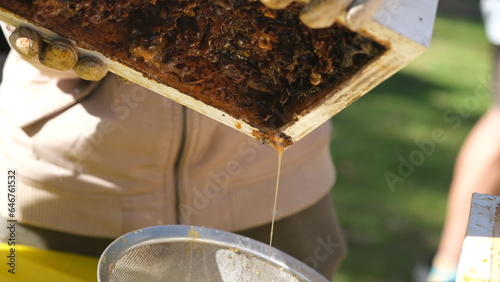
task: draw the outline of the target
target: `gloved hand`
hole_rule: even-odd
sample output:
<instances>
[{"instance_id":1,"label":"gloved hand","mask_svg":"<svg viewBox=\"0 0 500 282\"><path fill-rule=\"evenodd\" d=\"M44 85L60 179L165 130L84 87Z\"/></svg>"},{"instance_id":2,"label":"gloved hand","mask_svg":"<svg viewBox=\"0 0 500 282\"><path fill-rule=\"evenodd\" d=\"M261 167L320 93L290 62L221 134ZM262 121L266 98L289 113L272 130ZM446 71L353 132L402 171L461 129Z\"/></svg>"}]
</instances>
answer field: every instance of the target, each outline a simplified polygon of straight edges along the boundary
<instances>
[{"instance_id":1,"label":"gloved hand","mask_svg":"<svg viewBox=\"0 0 500 282\"><path fill-rule=\"evenodd\" d=\"M55 39L45 46L42 36L37 32L28 28L22 27L15 29L8 26L7 31L12 33L9 36L9 42L14 50L26 59L31 59L37 55L40 63L50 68L62 71L65 71L73 69L79 77L86 80L97 81L103 78L108 72L106 65L99 59L95 57L85 56L80 56L77 48L71 41L59 38Z\"/></svg>"},{"instance_id":2,"label":"gloved hand","mask_svg":"<svg viewBox=\"0 0 500 282\"><path fill-rule=\"evenodd\" d=\"M326 28L332 25L343 11L347 9L355 0L259 0L269 8L280 9L284 8L295 1L305 3L307 4L302 10L299 17L305 25L311 28ZM346 16L346 20L349 27L353 30L359 29L364 23L370 19L377 10L383 1L384 0L367 0L348 9Z\"/></svg>"}]
</instances>

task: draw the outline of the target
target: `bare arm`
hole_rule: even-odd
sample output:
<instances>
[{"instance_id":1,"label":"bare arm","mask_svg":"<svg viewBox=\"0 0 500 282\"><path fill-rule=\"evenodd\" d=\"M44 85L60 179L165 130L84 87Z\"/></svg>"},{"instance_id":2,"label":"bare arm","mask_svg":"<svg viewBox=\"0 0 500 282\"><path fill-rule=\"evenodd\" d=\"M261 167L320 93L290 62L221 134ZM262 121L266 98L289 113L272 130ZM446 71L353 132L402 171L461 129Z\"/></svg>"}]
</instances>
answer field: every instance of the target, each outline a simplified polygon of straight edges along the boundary
<instances>
[{"instance_id":1,"label":"bare arm","mask_svg":"<svg viewBox=\"0 0 500 282\"><path fill-rule=\"evenodd\" d=\"M500 195L500 106L493 106L478 122L474 127L460 150L455 166L453 179L449 193L448 205L445 223L438 252L439 258L445 260L458 263L469 214L471 195L474 192L496 195Z\"/></svg>"}]
</instances>

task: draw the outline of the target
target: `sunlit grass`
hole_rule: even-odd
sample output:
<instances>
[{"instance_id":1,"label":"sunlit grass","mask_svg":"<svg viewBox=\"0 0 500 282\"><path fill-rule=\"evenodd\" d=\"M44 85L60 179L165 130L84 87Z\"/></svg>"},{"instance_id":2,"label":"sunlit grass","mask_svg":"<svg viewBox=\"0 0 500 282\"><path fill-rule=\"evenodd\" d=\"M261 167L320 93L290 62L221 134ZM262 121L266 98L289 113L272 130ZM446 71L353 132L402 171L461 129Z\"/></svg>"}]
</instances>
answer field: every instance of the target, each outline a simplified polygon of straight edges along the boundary
<instances>
[{"instance_id":1,"label":"sunlit grass","mask_svg":"<svg viewBox=\"0 0 500 282\"><path fill-rule=\"evenodd\" d=\"M340 271L337 281L411 281L411 272L417 261L432 253L438 241L444 216L446 199L456 153L471 127L487 107L489 100L479 91L487 91L491 62L491 49L487 41L480 21L447 18L440 16L436 22L431 48L402 71L333 118L335 131L332 143L332 153L338 170L338 180L334 190L334 200L349 244L350 252ZM438 142L433 141L425 158L413 167L412 171L391 187L387 182L384 173L389 172L399 175L398 169L403 159L407 161L416 151L425 152L416 144L432 140L434 130L440 130L445 136ZM467 106L460 116L455 110Z\"/></svg>"}]
</instances>

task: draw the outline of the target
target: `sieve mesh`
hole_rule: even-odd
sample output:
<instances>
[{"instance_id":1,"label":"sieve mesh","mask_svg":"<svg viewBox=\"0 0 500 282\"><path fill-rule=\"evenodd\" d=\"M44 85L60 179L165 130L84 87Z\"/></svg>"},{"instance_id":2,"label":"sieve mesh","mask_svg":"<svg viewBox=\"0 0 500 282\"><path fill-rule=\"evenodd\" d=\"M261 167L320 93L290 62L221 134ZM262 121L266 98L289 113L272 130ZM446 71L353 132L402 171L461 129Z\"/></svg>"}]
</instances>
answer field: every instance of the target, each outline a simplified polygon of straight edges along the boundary
<instances>
[{"instance_id":1,"label":"sieve mesh","mask_svg":"<svg viewBox=\"0 0 500 282\"><path fill-rule=\"evenodd\" d=\"M145 282L156 281L249 281L328 281L316 272L297 260L286 254L274 249L270 259L267 255L267 245L235 234L207 228L184 226L157 226L127 234L117 239L105 250L99 262L98 277L100 282L123 281Z\"/></svg>"}]
</instances>

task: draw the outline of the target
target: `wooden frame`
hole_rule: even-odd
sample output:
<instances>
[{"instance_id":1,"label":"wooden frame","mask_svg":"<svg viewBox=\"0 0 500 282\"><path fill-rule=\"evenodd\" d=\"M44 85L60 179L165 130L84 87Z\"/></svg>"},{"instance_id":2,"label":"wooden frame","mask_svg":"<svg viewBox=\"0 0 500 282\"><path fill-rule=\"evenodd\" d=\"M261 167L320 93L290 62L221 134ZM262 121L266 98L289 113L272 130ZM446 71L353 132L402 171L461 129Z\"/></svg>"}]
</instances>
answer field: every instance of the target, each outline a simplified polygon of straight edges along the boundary
<instances>
[{"instance_id":1,"label":"wooden frame","mask_svg":"<svg viewBox=\"0 0 500 282\"><path fill-rule=\"evenodd\" d=\"M302 113L292 121L273 131L282 134L291 141L288 145L293 144L379 84L401 69L418 56L424 52L429 45L437 7L437 0L422 0L418 1L404 0L386 0L373 19L364 25L358 32L373 39L387 48L385 53L367 65L333 89L329 89L328 95L320 101ZM250 136L258 139L262 139L262 129L258 129L236 116L232 116L210 105L204 103L175 89L147 78L137 71L107 58L103 54L79 48L81 53L98 57L106 63L112 72L199 112ZM44 28L33 24L1 7L0 8L0 20L14 27L27 26L40 32L46 41L62 36ZM341 24L345 25L345 14L338 19ZM269 134L271 130L263 133Z\"/></svg>"},{"instance_id":2,"label":"wooden frame","mask_svg":"<svg viewBox=\"0 0 500 282\"><path fill-rule=\"evenodd\" d=\"M456 281L476 281L480 282L493 281L500 281L500 197L484 194L474 193L472 199L468 225L466 236L463 243Z\"/></svg>"}]
</instances>

